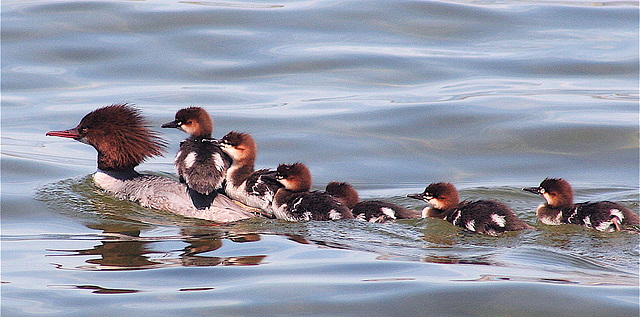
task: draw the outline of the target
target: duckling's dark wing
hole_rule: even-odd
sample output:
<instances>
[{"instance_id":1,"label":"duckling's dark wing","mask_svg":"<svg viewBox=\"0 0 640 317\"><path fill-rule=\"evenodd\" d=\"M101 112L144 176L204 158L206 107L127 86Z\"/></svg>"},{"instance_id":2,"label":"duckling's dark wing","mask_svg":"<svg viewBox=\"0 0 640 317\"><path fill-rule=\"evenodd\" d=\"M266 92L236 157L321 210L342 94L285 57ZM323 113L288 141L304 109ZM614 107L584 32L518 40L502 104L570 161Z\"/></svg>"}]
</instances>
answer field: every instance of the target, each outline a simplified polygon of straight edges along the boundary
<instances>
[{"instance_id":1,"label":"duckling's dark wing","mask_svg":"<svg viewBox=\"0 0 640 317\"><path fill-rule=\"evenodd\" d=\"M577 224L603 231L615 231L617 228L613 221L627 225L638 225L638 216L628 208L618 203L607 201L591 203L590 202L575 204L574 207L575 213L568 219L568 223Z\"/></svg>"},{"instance_id":2,"label":"duckling's dark wing","mask_svg":"<svg viewBox=\"0 0 640 317\"><path fill-rule=\"evenodd\" d=\"M199 193L206 195L211 194L221 187L224 180L226 171L231 164L231 158L213 143L187 139L182 144L175 162L179 177L192 189Z\"/></svg>"},{"instance_id":3,"label":"duckling's dark wing","mask_svg":"<svg viewBox=\"0 0 640 317\"><path fill-rule=\"evenodd\" d=\"M459 214L454 212L451 216L458 214L459 216L455 224L468 230L491 235L495 235L507 231L529 229L533 228L520 219L505 205L498 202L486 200L479 200L477 201L463 201L458 208ZM450 220L456 221L455 218Z\"/></svg>"},{"instance_id":4,"label":"duckling's dark wing","mask_svg":"<svg viewBox=\"0 0 640 317\"><path fill-rule=\"evenodd\" d=\"M422 215L419 212L410 210L402 207L395 204L382 201L375 200L373 201L362 201L356 204L352 210L353 216L360 219L370 222L384 222L388 220L403 219L414 218L418 218Z\"/></svg>"},{"instance_id":5,"label":"duckling's dark wing","mask_svg":"<svg viewBox=\"0 0 640 317\"><path fill-rule=\"evenodd\" d=\"M343 219L354 219L351 211L334 197L323 192L317 191L305 192L295 193L289 196L283 204L286 204L286 208L287 218L294 221L322 220L320 221Z\"/></svg>"},{"instance_id":6,"label":"duckling's dark wing","mask_svg":"<svg viewBox=\"0 0 640 317\"><path fill-rule=\"evenodd\" d=\"M254 195L268 197L272 200L275 194L279 188L284 187L276 179L277 172L267 169L263 169L256 171L247 178L246 183L246 187L247 191L250 195Z\"/></svg>"}]
</instances>

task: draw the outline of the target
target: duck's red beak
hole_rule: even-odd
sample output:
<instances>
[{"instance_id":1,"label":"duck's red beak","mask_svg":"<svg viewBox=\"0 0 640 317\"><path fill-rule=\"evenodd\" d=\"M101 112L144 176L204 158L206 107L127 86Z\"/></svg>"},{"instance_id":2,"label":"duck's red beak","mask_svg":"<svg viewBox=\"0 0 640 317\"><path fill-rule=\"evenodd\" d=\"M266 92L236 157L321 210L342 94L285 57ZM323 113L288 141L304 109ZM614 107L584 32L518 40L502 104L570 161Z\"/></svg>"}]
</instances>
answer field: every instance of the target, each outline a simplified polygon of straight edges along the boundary
<instances>
[{"instance_id":1,"label":"duck's red beak","mask_svg":"<svg viewBox=\"0 0 640 317\"><path fill-rule=\"evenodd\" d=\"M76 140L80 138L77 128L61 131L50 131L46 133L46 136L52 136L69 138L76 139Z\"/></svg>"}]
</instances>

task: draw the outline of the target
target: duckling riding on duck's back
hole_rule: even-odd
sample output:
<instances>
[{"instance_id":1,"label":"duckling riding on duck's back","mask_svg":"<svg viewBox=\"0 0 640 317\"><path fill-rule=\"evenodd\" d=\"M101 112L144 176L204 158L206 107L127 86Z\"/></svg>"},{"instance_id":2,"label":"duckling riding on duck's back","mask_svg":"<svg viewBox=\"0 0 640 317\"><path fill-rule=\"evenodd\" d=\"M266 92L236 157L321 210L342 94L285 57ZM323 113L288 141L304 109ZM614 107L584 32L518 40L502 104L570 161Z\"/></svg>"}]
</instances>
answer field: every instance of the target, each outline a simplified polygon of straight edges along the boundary
<instances>
[{"instance_id":1,"label":"duckling riding on duck's back","mask_svg":"<svg viewBox=\"0 0 640 317\"><path fill-rule=\"evenodd\" d=\"M277 190L283 186L275 179L276 171L265 169L254 171L258 148L255 141L250 134L232 131L219 140L219 144L223 151L229 155L233 161L226 174L226 180L225 191L230 197L251 207L259 208L268 214L267 216L273 217L274 211L273 201Z\"/></svg>"},{"instance_id":2,"label":"duckling riding on duck's back","mask_svg":"<svg viewBox=\"0 0 640 317\"><path fill-rule=\"evenodd\" d=\"M180 143L180 149L175 158L175 166L181 182L186 183L190 190L191 195L195 205L200 208L205 208L209 206L217 194L217 190L221 189L228 168L231 164L231 159L221 150L216 141L211 138L213 131L213 121L207 111L199 107L190 107L179 110L175 116L175 120L162 125L163 128L177 128L188 133L189 137Z\"/></svg>"}]
</instances>

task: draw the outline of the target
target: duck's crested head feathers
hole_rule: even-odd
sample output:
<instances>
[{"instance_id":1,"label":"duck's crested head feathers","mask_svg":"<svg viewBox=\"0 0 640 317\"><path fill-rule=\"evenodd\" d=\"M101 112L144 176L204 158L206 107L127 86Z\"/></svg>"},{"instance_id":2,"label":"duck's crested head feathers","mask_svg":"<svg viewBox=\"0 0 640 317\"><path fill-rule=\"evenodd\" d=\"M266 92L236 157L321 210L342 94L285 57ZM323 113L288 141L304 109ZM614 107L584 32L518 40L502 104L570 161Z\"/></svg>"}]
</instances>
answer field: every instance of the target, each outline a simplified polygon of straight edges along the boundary
<instances>
[{"instance_id":1,"label":"duck's crested head feathers","mask_svg":"<svg viewBox=\"0 0 640 317\"><path fill-rule=\"evenodd\" d=\"M296 163L292 164L280 164L277 169L276 174L276 179L288 190L296 192L307 191L311 189L312 182L312 178L311 173L307 166L302 163Z\"/></svg>"},{"instance_id":2,"label":"duck's crested head feathers","mask_svg":"<svg viewBox=\"0 0 640 317\"><path fill-rule=\"evenodd\" d=\"M64 131L50 131L46 135L68 137L93 146L98 152L98 168L105 170L125 170L132 169L148 158L162 155L167 145L165 140L160 137L156 131L151 130L150 126L138 109L128 104L116 104L99 108L85 115L76 128Z\"/></svg>"},{"instance_id":3,"label":"duck's crested head feathers","mask_svg":"<svg viewBox=\"0 0 640 317\"><path fill-rule=\"evenodd\" d=\"M338 182L334 181L327 184L325 191L329 194L333 196L338 198L344 205L351 209L360 201L358 192L349 183L343 182Z\"/></svg>"}]
</instances>

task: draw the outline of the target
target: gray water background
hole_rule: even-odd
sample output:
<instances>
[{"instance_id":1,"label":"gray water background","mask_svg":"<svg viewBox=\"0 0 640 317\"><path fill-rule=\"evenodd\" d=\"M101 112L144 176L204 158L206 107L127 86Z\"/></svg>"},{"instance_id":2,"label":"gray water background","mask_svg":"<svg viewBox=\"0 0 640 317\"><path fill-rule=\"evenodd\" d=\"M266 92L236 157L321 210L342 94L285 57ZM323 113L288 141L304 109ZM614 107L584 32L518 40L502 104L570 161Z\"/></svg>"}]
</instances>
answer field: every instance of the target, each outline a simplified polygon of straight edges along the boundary
<instances>
[{"instance_id":1,"label":"gray water background","mask_svg":"<svg viewBox=\"0 0 640 317\"><path fill-rule=\"evenodd\" d=\"M564 177L575 186L577 200L615 200L638 212L638 3L629 1L393 1L3 1L1 5L2 131L2 227L1 306L5 316L249 315L274 316L412 315L487 316L633 316L639 314L639 235L601 233L573 226L550 227L538 223L533 212L542 199L519 189L536 185L546 177ZM464 232L443 221L430 219L371 224L353 221L293 223L257 219L224 226L147 209L100 194L87 176L95 171L95 151L90 147L67 139L44 137L45 131L72 128L89 110L115 103L135 103L156 127L172 119L176 110L189 106L204 106L214 117L217 138L232 130L252 133L260 148L258 167L274 168L278 163L302 161L311 166L316 190L333 180L352 182L364 199L381 199L419 210L424 204L404 197L435 181L453 181L466 199L492 198L509 204L520 217L540 230L489 237ZM174 177L173 156L184 133L162 130L171 145L166 156L143 163L138 170Z\"/></svg>"}]
</instances>

